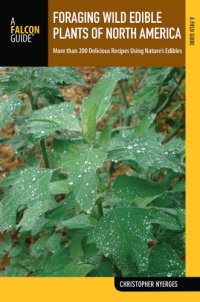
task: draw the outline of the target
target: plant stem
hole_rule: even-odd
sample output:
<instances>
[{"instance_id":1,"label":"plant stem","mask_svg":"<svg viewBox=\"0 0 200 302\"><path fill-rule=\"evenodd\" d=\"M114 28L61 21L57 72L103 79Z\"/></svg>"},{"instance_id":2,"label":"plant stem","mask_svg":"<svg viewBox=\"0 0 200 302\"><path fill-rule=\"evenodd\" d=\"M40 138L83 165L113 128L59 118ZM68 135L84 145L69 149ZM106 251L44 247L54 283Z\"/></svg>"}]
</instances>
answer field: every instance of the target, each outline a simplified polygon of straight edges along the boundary
<instances>
[{"instance_id":1,"label":"plant stem","mask_svg":"<svg viewBox=\"0 0 200 302\"><path fill-rule=\"evenodd\" d=\"M32 110L37 110L38 108L38 106L34 99L34 98L30 90L27 92L27 94L30 100L31 104Z\"/></svg>"},{"instance_id":2,"label":"plant stem","mask_svg":"<svg viewBox=\"0 0 200 302\"><path fill-rule=\"evenodd\" d=\"M158 114L159 113L164 109L165 109L166 106L169 105L173 98L176 93L179 86L185 77L185 71L184 71L177 82L177 84L168 96L161 106L157 109L156 108L154 112Z\"/></svg>"},{"instance_id":3,"label":"plant stem","mask_svg":"<svg viewBox=\"0 0 200 302\"><path fill-rule=\"evenodd\" d=\"M115 264L114 263L113 268L114 272L117 278L118 277L123 277L121 272Z\"/></svg>"},{"instance_id":4,"label":"plant stem","mask_svg":"<svg viewBox=\"0 0 200 302\"><path fill-rule=\"evenodd\" d=\"M178 128L173 131L169 136L164 139L163 144L168 142L169 141L178 133L180 129L184 127L184 123L181 123L178 127Z\"/></svg>"},{"instance_id":5,"label":"plant stem","mask_svg":"<svg viewBox=\"0 0 200 302\"><path fill-rule=\"evenodd\" d=\"M121 92L123 96L124 103L127 109L128 107L129 109L129 104L128 100L126 96L126 93L124 87L122 83L122 81L120 81L119 84L121 91Z\"/></svg>"},{"instance_id":6,"label":"plant stem","mask_svg":"<svg viewBox=\"0 0 200 302\"><path fill-rule=\"evenodd\" d=\"M100 198L97 202L97 206L98 214L99 219L103 217L103 209L101 200Z\"/></svg>"},{"instance_id":7,"label":"plant stem","mask_svg":"<svg viewBox=\"0 0 200 302\"><path fill-rule=\"evenodd\" d=\"M45 142L43 138L40 142L41 149L45 165L46 168L49 168L50 167L47 153L45 145Z\"/></svg>"},{"instance_id":8,"label":"plant stem","mask_svg":"<svg viewBox=\"0 0 200 302\"><path fill-rule=\"evenodd\" d=\"M123 97L124 103L127 109L130 107L128 106L130 106L127 98L125 89L122 83L122 81L120 81L119 84ZM131 118L133 117L130 116L127 118L126 125L129 126L131 122Z\"/></svg>"},{"instance_id":9,"label":"plant stem","mask_svg":"<svg viewBox=\"0 0 200 302\"><path fill-rule=\"evenodd\" d=\"M45 165L46 168L49 168L50 167L47 153L45 145L45 142L43 138L40 142L41 151L42 151L43 158ZM28 93L27 94L30 100L31 104L32 110L38 110L38 105L36 99L35 100L30 90L26 92Z\"/></svg>"}]
</instances>

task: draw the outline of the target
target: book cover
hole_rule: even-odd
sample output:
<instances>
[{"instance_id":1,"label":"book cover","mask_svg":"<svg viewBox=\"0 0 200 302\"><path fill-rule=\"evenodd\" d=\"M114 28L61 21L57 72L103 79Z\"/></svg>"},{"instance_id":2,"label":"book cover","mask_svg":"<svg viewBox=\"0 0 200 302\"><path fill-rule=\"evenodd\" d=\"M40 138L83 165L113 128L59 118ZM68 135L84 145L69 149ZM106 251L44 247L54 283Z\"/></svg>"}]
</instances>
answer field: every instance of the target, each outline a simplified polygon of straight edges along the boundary
<instances>
[{"instance_id":1,"label":"book cover","mask_svg":"<svg viewBox=\"0 0 200 302\"><path fill-rule=\"evenodd\" d=\"M51 0L28 2L20 0L14 3L6 3L0 13L0 37L1 45L0 68L0 275L1 295L7 301L46 300L53 301L57 299L127 301L138 299L142 301L176 301L198 301L200 286L200 269L198 239L198 170L198 105L197 101L199 36L198 19L199 15L197 1L137 1L97 2L74 0Z\"/></svg>"}]
</instances>

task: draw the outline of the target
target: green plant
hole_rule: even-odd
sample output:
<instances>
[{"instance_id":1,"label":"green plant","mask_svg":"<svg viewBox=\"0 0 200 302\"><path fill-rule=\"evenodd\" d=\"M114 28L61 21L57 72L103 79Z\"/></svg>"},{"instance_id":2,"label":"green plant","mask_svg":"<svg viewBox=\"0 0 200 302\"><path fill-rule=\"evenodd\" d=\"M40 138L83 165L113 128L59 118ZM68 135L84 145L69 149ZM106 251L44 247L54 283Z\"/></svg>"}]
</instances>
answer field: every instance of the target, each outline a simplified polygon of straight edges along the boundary
<instances>
[{"instance_id":1,"label":"green plant","mask_svg":"<svg viewBox=\"0 0 200 302\"><path fill-rule=\"evenodd\" d=\"M74 84L84 84L74 68L25 68L7 69L5 75L1 76L0 124L1 128L9 122L14 122L16 126L16 135L9 140L1 139L5 143L11 145L14 151L21 157L23 164L1 181L0 230L3 235L3 240L0 244L0 259L8 257L10 262L0 274L4 276L184 276L184 189L184 140L173 136L168 139L156 131L155 117L177 96L184 76L182 69L164 68L138 69L132 72L126 68L112 68L99 80L90 93L83 101L78 116L74 110L75 102L67 102L60 92L59 87ZM121 88L122 96L121 114L125 123L120 125L117 117L112 119L113 107L120 96L116 96L117 87ZM126 96L126 89L133 87L134 97L130 103ZM133 86L136 76L143 79L137 93ZM140 116L141 111L136 111L137 104L146 106L144 117ZM163 88L167 85L169 92L163 98ZM147 81L146 72L150 73L151 85ZM98 123L103 117L105 121L103 126Z\"/></svg>"}]
</instances>

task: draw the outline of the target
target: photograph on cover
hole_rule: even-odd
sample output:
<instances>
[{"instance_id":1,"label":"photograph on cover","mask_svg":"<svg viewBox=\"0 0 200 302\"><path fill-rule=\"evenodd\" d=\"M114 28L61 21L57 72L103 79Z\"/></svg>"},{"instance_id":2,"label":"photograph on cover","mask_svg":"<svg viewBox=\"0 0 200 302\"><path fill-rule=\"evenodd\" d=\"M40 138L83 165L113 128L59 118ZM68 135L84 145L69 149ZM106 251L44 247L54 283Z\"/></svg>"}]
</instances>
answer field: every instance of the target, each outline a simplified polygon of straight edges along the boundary
<instances>
[{"instance_id":1,"label":"photograph on cover","mask_svg":"<svg viewBox=\"0 0 200 302\"><path fill-rule=\"evenodd\" d=\"M174 67L6 67L0 67L0 276L64 276L71 277L75 276L100 277L112 276L135 277L177 277L185 275L185 248L184 244L185 232L185 176L184 172L185 122L185 68Z\"/></svg>"}]
</instances>

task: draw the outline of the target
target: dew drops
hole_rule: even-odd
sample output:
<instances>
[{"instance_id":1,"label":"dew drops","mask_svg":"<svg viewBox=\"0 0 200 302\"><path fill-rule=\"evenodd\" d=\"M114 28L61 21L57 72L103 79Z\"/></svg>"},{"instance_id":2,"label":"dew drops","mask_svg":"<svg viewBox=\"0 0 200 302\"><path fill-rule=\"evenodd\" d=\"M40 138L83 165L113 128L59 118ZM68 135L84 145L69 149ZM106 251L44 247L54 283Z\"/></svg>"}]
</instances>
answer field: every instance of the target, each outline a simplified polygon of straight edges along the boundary
<instances>
[{"instance_id":1,"label":"dew drops","mask_svg":"<svg viewBox=\"0 0 200 302\"><path fill-rule=\"evenodd\" d=\"M172 273L167 273L167 277L172 277Z\"/></svg>"}]
</instances>

